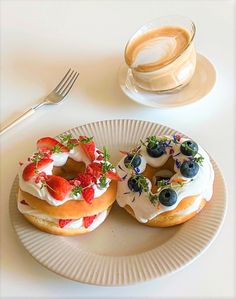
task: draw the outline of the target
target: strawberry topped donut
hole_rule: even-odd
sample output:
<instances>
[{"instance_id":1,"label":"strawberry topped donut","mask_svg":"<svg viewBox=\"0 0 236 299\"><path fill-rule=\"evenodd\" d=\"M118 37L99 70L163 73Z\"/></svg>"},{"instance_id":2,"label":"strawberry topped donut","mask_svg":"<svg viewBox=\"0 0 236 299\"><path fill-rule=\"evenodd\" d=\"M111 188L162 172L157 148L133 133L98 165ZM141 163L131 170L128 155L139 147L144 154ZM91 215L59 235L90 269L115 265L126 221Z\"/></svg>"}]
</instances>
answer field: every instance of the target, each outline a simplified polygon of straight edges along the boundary
<instances>
[{"instance_id":1,"label":"strawberry topped donut","mask_svg":"<svg viewBox=\"0 0 236 299\"><path fill-rule=\"evenodd\" d=\"M30 157L26 163L20 162L19 180L18 208L27 220L40 229L49 233L61 235L76 235L92 231L100 225L106 218L115 199L117 186L117 181L120 180L113 165L109 161L109 154L105 146L100 150L96 148L92 137L81 136L77 139L73 138L70 133L59 136L58 140L50 137L44 137L37 141L37 151Z\"/></svg>"},{"instance_id":2,"label":"strawberry topped donut","mask_svg":"<svg viewBox=\"0 0 236 299\"><path fill-rule=\"evenodd\" d=\"M125 155L117 165L117 172L122 179L118 184L117 199L118 204L125 209L140 222L149 226L160 227L164 227L173 226L184 222L190 219L198 213L212 197L214 176L214 171L208 155L198 144L188 138L183 138L181 134L176 134L172 136L150 136L138 146L129 152L121 152Z\"/></svg>"}]
</instances>

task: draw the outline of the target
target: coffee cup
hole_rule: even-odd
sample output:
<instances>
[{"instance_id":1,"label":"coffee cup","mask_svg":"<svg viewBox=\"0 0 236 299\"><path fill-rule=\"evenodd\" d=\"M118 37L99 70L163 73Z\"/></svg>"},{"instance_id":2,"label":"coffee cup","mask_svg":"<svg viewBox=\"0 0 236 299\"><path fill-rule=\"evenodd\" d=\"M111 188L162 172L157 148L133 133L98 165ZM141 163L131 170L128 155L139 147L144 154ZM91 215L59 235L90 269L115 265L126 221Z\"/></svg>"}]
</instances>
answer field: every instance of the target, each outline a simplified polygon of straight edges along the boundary
<instances>
[{"instance_id":1,"label":"coffee cup","mask_svg":"<svg viewBox=\"0 0 236 299\"><path fill-rule=\"evenodd\" d=\"M170 92L178 90L188 84L191 80L196 67L196 51L194 45L194 40L196 28L193 22L186 17L178 16L168 16L159 18L141 27L131 38L126 45L124 54L126 63L131 71L134 81L139 87L145 90L156 92Z\"/></svg>"}]
</instances>

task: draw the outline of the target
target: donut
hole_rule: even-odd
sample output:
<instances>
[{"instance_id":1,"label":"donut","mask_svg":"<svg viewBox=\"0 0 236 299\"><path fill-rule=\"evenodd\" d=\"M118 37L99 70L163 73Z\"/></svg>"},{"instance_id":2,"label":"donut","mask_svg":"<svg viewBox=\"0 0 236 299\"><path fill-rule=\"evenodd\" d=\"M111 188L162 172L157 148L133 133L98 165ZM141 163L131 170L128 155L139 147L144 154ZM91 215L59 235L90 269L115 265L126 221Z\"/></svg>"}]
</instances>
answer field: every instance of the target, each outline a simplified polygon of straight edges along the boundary
<instances>
[{"instance_id":1,"label":"donut","mask_svg":"<svg viewBox=\"0 0 236 299\"><path fill-rule=\"evenodd\" d=\"M177 133L172 136L150 136L128 152L122 151L123 157L117 165L116 170L121 179L118 183L117 192L117 201L119 205L140 222L148 226L157 227L168 227L177 225L185 222L193 217L202 210L208 201L212 198L214 178L214 171L209 157L202 147L192 140L184 137L181 133Z\"/></svg>"},{"instance_id":2,"label":"donut","mask_svg":"<svg viewBox=\"0 0 236 299\"><path fill-rule=\"evenodd\" d=\"M37 141L37 151L30 156L25 163L20 162L19 175L19 190L17 198L17 205L18 209L29 222L39 229L48 233L66 236L70 236L82 234L90 232L95 229L104 222L116 197L117 183L120 179L116 172L115 168L109 161L110 156L105 146L100 151L95 145L93 137L81 136L77 138L73 138L72 134L62 134L56 139L49 137L43 137Z\"/></svg>"}]
</instances>

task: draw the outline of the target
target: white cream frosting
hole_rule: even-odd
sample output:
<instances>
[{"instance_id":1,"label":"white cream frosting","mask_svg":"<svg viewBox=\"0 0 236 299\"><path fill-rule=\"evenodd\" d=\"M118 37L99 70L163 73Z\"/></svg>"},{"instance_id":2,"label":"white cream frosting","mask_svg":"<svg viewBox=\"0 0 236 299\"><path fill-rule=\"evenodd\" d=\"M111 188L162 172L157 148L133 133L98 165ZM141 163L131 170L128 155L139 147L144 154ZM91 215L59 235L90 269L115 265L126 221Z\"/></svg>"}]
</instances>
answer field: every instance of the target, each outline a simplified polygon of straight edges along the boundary
<instances>
[{"instance_id":1,"label":"white cream frosting","mask_svg":"<svg viewBox=\"0 0 236 299\"><path fill-rule=\"evenodd\" d=\"M29 181L25 181L22 176L24 169L30 162L21 165L19 172L19 185L22 190L42 200L46 200L50 205L57 206L61 205L70 200L82 200L83 198L81 194L73 195L69 194L62 200L58 200L52 197L46 188L40 188L42 183L35 183L35 177L32 177ZM52 171L54 166L63 166L67 161L69 157L74 160L78 162L84 162L86 166L91 163L89 159L82 148L78 145L68 152L54 153L49 157L54 161L48 165L44 168L41 168L40 172L44 172L48 175L52 175ZM107 183L105 188L99 188L98 185L94 184L92 186L94 190L94 198L98 198L104 193L105 193L108 187L111 180L107 178L106 183ZM95 148L95 159L93 162L104 162L96 160L99 155L97 152L98 148Z\"/></svg>"},{"instance_id":2,"label":"white cream frosting","mask_svg":"<svg viewBox=\"0 0 236 299\"><path fill-rule=\"evenodd\" d=\"M182 175L179 168L175 165L174 169L175 173L171 178L170 181L171 182L178 178L186 180L184 186L175 190L177 194L177 200L175 204L171 206L164 206L159 201L155 204L151 203L148 196L151 189L150 183L148 192L143 192L140 194L137 192L132 192L128 186L128 181L132 174L132 170L125 168L124 161L125 157L123 157L116 168L118 174L123 180L118 183L117 200L118 204L122 207L127 205L131 207L138 221L144 223L162 213L168 211L175 209L181 201L183 199L189 196L196 196L196 199L192 205L181 212L185 214L188 214L199 209L200 203L199 197L203 197L207 202L211 199L213 191L214 171L208 155L198 144L198 152L204 159L202 165L199 166L199 171L192 179L184 177ZM180 152L180 147L182 143L189 139L181 138L179 143L174 144L172 141L171 146L166 148L166 153L158 158L154 158L148 155L145 145L141 147L141 156L142 162L139 168L141 174L145 169L147 163L153 167L161 167L166 163L170 156L172 156L175 161L177 160L181 163L186 160L188 160L188 157ZM169 140L173 140L171 136L165 136ZM173 149L171 154L170 153L169 148Z\"/></svg>"},{"instance_id":3,"label":"white cream frosting","mask_svg":"<svg viewBox=\"0 0 236 299\"><path fill-rule=\"evenodd\" d=\"M23 214L33 216L40 219L55 223L59 228L59 219L48 216L48 215L33 208L28 205L24 204L21 203L21 200L18 200L18 210ZM87 230L91 231L98 227L106 218L108 214L108 210L105 210L96 215L96 217L92 223L87 229ZM65 225L64 228L69 229L76 229L80 228L83 229L85 228L83 224L83 218L78 218L80 219L74 219Z\"/></svg>"}]
</instances>

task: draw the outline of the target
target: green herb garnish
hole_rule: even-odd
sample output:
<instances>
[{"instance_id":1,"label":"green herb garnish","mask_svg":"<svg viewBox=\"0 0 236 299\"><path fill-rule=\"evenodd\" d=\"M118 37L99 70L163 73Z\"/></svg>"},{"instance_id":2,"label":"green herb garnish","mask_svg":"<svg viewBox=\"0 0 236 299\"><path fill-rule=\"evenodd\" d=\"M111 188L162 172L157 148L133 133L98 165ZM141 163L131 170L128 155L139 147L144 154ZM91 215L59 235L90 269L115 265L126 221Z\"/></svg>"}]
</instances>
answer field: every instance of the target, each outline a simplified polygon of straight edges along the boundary
<instances>
[{"instance_id":1,"label":"green herb garnish","mask_svg":"<svg viewBox=\"0 0 236 299\"><path fill-rule=\"evenodd\" d=\"M204 159L205 158L201 155L199 153L197 157L194 157L193 161L194 161L200 165L202 166Z\"/></svg>"},{"instance_id":2,"label":"green herb garnish","mask_svg":"<svg viewBox=\"0 0 236 299\"><path fill-rule=\"evenodd\" d=\"M153 135L154 136L150 136L146 138L145 142L144 143L141 139L140 141L143 146L147 147L147 146L151 149L155 148L157 144L161 142L164 142L168 141L168 138L164 136L160 137Z\"/></svg>"},{"instance_id":3,"label":"green herb garnish","mask_svg":"<svg viewBox=\"0 0 236 299\"><path fill-rule=\"evenodd\" d=\"M104 145L103 148L103 162L101 163L102 167L102 174L100 178L99 179L99 185L98 183L99 188L103 189L104 188L107 186L107 177L106 173L111 170L115 168L114 167L108 160L109 160L110 156L106 147Z\"/></svg>"},{"instance_id":4,"label":"green herb garnish","mask_svg":"<svg viewBox=\"0 0 236 299\"><path fill-rule=\"evenodd\" d=\"M88 144L89 143L93 140L93 136L91 137L85 137L79 141L82 142L84 144Z\"/></svg>"},{"instance_id":5,"label":"green herb garnish","mask_svg":"<svg viewBox=\"0 0 236 299\"><path fill-rule=\"evenodd\" d=\"M103 156L104 162L100 164L102 164L102 170L103 174L107 174L105 173L113 169L115 167L108 161L110 157L110 156L106 147L104 145L103 148Z\"/></svg>"},{"instance_id":6,"label":"green herb garnish","mask_svg":"<svg viewBox=\"0 0 236 299\"><path fill-rule=\"evenodd\" d=\"M71 142L73 138L72 134L71 133L67 134L59 135L59 137L58 137L61 143L69 149L71 150L72 149L76 146L76 143L72 142Z\"/></svg>"},{"instance_id":7,"label":"green herb garnish","mask_svg":"<svg viewBox=\"0 0 236 299\"><path fill-rule=\"evenodd\" d=\"M103 148L103 155L104 161L108 161L110 158L110 154L109 154L107 149L104 145Z\"/></svg>"},{"instance_id":8,"label":"green herb garnish","mask_svg":"<svg viewBox=\"0 0 236 299\"><path fill-rule=\"evenodd\" d=\"M36 164L44 157L44 154L42 153L34 153L34 154L31 159L32 162Z\"/></svg>"},{"instance_id":9,"label":"green herb garnish","mask_svg":"<svg viewBox=\"0 0 236 299\"><path fill-rule=\"evenodd\" d=\"M81 194L83 189L82 186L74 186L71 191L71 196L78 196L76 195Z\"/></svg>"},{"instance_id":10,"label":"green herb garnish","mask_svg":"<svg viewBox=\"0 0 236 299\"><path fill-rule=\"evenodd\" d=\"M41 183L40 190L47 187L53 191L56 191L54 189L47 184L45 180L41 180Z\"/></svg>"},{"instance_id":11,"label":"green herb garnish","mask_svg":"<svg viewBox=\"0 0 236 299\"><path fill-rule=\"evenodd\" d=\"M100 189L106 188L107 184L107 178L105 174L102 174L102 175L99 180L99 188L102 188Z\"/></svg>"},{"instance_id":12,"label":"green herb garnish","mask_svg":"<svg viewBox=\"0 0 236 299\"><path fill-rule=\"evenodd\" d=\"M149 199L152 204L155 205L156 203L159 199L158 195L150 193L149 192L148 197Z\"/></svg>"},{"instance_id":13,"label":"green herb garnish","mask_svg":"<svg viewBox=\"0 0 236 299\"><path fill-rule=\"evenodd\" d=\"M61 152L61 148L60 145L55 145L52 149L52 153L60 153Z\"/></svg>"},{"instance_id":14,"label":"green herb garnish","mask_svg":"<svg viewBox=\"0 0 236 299\"><path fill-rule=\"evenodd\" d=\"M175 189L181 188L186 184L189 182L179 181L175 181L171 182L171 183L164 179L157 182L158 191L160 191L166 188L167 187Z\"/></svg>"},{"instance_id":15,"label":"green herb garnish","mask_svg":"<svg viewBox=\"0 0 236 299\"><path fill-rule=\"evenodd\" d=\"M157 145L158 141L157 137L155 136L151 136L146 138L146 143L147 143L149 148L151 149L155 147Z\"/></svg>"},{"instance_id":16,"label":"green herb garnish","mask_svg":"<svg viewBox=\"0 0 236 299\"><path fill-rule=\"evenodd\" d=\"M160 188L164 187L168 185L168 181L164 179L162 180L158 180L157 183L158 188Z\"/></svg>"},{"instance_id":17,"label":"green herb garnish","mask_svg":"<svg viewBox=\"0 0 236 299\"><path fill-rule=\"evenodd\" d=\"M68 142L66 146L69 150L73 149L76 145L76 143L72 143Z\"/></svg>"},{"instance_id":18,"label":"green herb garnish","mask_svg":"<svg viewBox=\"0 0 236 299\"><path fill-rule=\"evenodd\" d=\"M132 180L134 180L135 181L139 189L145 192L147 192L149 189L148 182L147 180L143 175L139 174L134 176L133 175Z\"/></svg>"},{"instance_id":19,"label":"green herb garnish","mask_svg":"<svg viewBox=\"0 0 236 299\"><path fill-rule=\"evenodd\" d=\"M72 134L70 132L69 134L65 134L59 135L60 142L64 144L68 143L68 140L69 142L72 138Z\"/></svg>"},{"instance_id":20,"label":"green herb garnish","mask_svg":"<svg viewBox=\"0 0 236 299\"><path fill-rule=\"evenodd\" d=\"M141 156L140 150L141 152L141 146L139 146L130 151L127 155L132 155L132 158L129 163L125 163L125 166L129 169L133 169L134 167L133 168L132 163L137 156Z\"/></svg>"},{"instance_id":21,"label":"green herb garnish","mask_svg":"<svg viewBox=\"0 0 236 299\"><path fill-rule=\"evenodd\" d=\"M108 163L104 162L106 163L102 163L102 171L104 174L109 171L113 169L114 167L112 164Z\"/></svg>"},{"instance_id":22,"label":"green herb garnish","mask_svg":"<svg viewBox=\"0 0 236 299\"><path fill-rule=\"evenodd\" d=\"M182 147L188 152L192 154L190 155L194 157L197 153L197 151L194 151L187 143L186 141L186 143L182 143L181 146Z\"/></svg>"}]
</instances>

